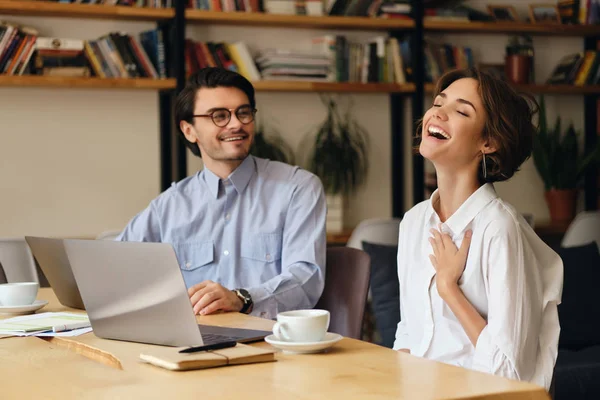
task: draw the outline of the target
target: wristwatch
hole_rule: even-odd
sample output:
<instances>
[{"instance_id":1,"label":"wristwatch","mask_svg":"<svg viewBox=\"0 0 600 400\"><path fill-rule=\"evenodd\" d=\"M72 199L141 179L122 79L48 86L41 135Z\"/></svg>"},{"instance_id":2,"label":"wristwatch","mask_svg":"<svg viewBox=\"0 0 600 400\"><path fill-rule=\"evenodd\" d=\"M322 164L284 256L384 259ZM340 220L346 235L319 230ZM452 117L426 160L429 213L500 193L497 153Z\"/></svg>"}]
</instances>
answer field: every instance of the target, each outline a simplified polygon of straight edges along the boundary
<instances>
[{"instance_id":1,"label":"wristwatch","mask_svg":"<svg viewBox=\"0 0 600 400\"><path fill-rule=\"evenodd\" d=\"M253 301L251 296L249 292L246 290L242 288L237 288L239 289L234 289L233 291L243 303L242 309L239 311L242 313L248 314L252 311L253 307Z\"/></svg>"}]
</instances>

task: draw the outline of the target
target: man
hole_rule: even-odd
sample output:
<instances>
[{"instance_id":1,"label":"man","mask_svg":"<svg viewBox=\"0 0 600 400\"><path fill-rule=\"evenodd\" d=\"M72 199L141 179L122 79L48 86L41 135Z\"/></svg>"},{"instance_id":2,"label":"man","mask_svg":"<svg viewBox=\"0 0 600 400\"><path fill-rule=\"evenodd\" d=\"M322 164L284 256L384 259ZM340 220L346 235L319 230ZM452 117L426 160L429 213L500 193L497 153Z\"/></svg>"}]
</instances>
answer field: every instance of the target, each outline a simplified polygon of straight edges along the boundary
<instances>
[{"instance_id":1,"label":"man","mask_svg":"<svg viewBox=\"0 0 600 400\"><path fill-rule=\"evenodd\" d=\"M253 85L239 74L219 68L205 68L191 76L176 102L176 119L189 149L203 160L204 170L177 183L153 200L145 210L133 218L117 240L167 242L174 246L195 313L205 315L220 311L238 311L272 319L281 311L314 307L324 288L326 240L325 233L326 205L322 184L316 176L300 168L251 156L249 152L254 136L255 97Z\"/></svg>"}]
</instances>

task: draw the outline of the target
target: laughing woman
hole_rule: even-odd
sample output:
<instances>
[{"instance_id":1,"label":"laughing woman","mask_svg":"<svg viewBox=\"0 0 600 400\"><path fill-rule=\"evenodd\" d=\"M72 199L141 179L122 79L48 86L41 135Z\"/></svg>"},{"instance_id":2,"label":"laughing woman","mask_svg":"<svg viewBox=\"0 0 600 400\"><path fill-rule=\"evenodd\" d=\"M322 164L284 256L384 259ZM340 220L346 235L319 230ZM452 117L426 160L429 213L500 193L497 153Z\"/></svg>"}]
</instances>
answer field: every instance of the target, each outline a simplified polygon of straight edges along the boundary
<instances>
[{"instance_id":1,"label":"laughing woman","mask_svg":"<svg viewBox=\"0 0 600 400\"><path fill-rule=\"evenodd\" d=\"M557 309L561 296L563 277L562 261L556 253L546 246L514 208L497 196L493 183L508 180L530 155L536 127L532 123L533 110L528 102L505 83L475 69L451 71L441 78L435 91L433 105L425 114L419 129L421 155L434 163L439 187L428 201L421 202L404 215L399 233L398 268L400 287L401 321L398 326L394 348L418 356L514 379L533 382L548 389L551 382L560 332Z\"/></svg>"}]
</instances>

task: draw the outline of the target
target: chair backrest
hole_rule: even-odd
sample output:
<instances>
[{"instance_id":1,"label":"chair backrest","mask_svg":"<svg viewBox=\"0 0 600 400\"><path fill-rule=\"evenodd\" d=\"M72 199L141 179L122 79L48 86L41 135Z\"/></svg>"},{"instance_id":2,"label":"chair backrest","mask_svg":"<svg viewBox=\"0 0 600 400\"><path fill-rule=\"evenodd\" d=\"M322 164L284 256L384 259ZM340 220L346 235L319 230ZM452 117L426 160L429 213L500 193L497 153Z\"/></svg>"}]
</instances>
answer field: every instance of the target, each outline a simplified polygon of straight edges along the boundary
<instances>
[{"instance_id":1,"label":"chair backrest","mask_svg":"<svg viewBox=\"0 0 600 400\"><path fill-rule=\"evenodd\" d=\"M600 211L592 211L588 212L580 212L569 226L561 242L561 247L572 247L584 245L595 241L600 249Z\"/></svg>"},{"instance_id":2,"label":"chair backrest","mask_svg":"<svg viewBox=\"0 0 600 400\"><path fill-rule=\"evenodd\" d=\"M3 268L5 276L7 282L23 282L32 281L39 282L39 280L35 262L30 250L24 238L0 238L0 262Z\"/></svg>"},{"instance_id":3,"label":"chair backrest","mask_svg":"<svg viewBox=\"0 0 600 400\"><path fill-rule=\"evenodd\" d=\"M122 232L118 230L108 230L110 231L105 231L99 234L96 238L96 240L113 240Z\"/></svg>"},{"instance_id":4,"label":"chair backrest","mask_svg":"<svg viewBox=\"0 0 600 400\"><path fill-rule=\"evenodd\" d=\"M388 218L384 219L380 218L374 218L361 221L357 227L353 231L346 246L362 250L362 241L379 244L388 245L397 245L398 243L399 226L401 219L393 218Z\"/></svg>"},{"instance_id":5,"label":"chair backrest","mask_svg":"<svg viewBox=\"0 0 600 400\"><path fill-rule=\"evenodd\" d=\"M370 269L370 257L364 251L347 247L331 247L327 249L326 262L326 275L324 291L315 308L328 310L331 315L329 331L337 333L350 338L361 339L361 330L369 285Z\"/></svg>"}]
</instances>

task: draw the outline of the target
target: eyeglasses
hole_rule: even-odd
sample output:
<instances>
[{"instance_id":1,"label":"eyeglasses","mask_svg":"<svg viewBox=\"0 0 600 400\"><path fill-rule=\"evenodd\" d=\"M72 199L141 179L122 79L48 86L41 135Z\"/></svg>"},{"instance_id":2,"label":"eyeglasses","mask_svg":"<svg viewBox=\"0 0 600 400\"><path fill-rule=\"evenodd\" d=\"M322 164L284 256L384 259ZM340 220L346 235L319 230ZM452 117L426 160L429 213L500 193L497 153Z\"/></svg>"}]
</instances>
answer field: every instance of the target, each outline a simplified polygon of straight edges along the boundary
<instances>
[{"instance_id":1,"label":"eyeglasses","mask_svg":"<svg viewBox=\"0 0 600 400\"><path fill-rule=\"evenodd\" d=\"M231 119L232 112L233 110L238 120L243 124L248 124L252 122L257 111L257 110L248 105L243 105L234 110L232 109L219 108L214 110L208 114L193 115L193 117L210 117L215 125L218 127L225 127L229 123Z\"/></svg>"}]
</instances>

